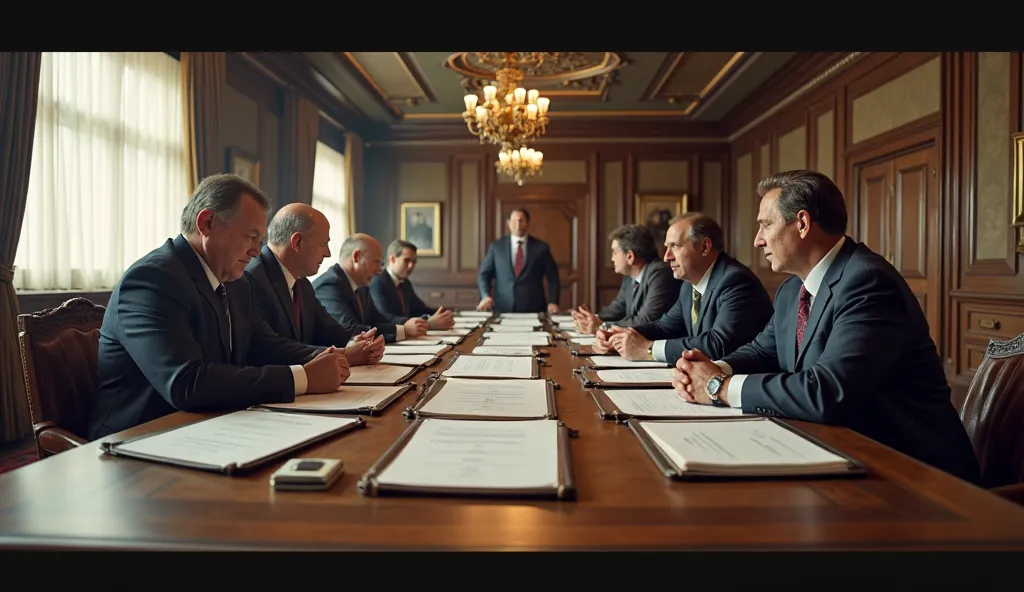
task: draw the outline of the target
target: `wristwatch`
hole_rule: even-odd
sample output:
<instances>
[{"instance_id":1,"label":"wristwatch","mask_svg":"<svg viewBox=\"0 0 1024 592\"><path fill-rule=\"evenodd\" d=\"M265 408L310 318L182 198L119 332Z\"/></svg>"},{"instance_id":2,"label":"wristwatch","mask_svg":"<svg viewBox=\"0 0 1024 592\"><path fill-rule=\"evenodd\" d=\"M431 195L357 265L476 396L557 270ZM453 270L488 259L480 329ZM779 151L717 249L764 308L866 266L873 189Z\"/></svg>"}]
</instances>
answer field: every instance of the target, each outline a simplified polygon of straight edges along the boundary
<instances>
[{"instance_id":1,"label":"wristwatch","mask_svg":"<svg viewBox=\"0 0 1024 592\"><path fill-rule=\"evenodd\" d=\"M723 407L727 404L721 400L718 393L727 377L724 373L720 375L716 376L709 379L706 385L706 391L714 406Z\"/></svg>"}]
</instances>

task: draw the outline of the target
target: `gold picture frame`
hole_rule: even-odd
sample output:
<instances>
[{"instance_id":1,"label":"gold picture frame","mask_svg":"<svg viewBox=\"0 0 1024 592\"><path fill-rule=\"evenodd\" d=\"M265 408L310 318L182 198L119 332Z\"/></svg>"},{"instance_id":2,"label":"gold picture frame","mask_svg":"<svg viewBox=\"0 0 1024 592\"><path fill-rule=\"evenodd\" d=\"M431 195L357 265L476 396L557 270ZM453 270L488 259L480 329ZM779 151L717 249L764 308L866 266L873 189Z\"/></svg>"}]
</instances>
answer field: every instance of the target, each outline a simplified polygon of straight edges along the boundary
<instances>
[{"instance_id":1,"label":"gold picture frame","mask_svg":"<svg viewBox=\"0 0 1024 592\"><path fill-rule=\"evenodd\" d=\"M417 255L426 256L442 256L441 238L442 234L441 202L407 202L400 205L400 238L417 246Z\"/></svg>"},{"instance_id":2,"label":"gold picture frame","mask_svg":"<svg viewBox=\"0 0 1024 592\"><path fill-rule=\"evenodd\" d=\"M690 211L691 205L688 193L652 193L650 194L636 194L635 201L634 223L646 226L652 232L659 255L663 258L665 237L672 218Z\"/></svg>"},{"instance_id":3,"label":"gold picture frame","mask_svg":"<svg viewBox=\"0 0 1024 592\"><path fill-rule=\"evenodd\" d=\"M1016 247L1017 253L1024 254L1024 133L1013 134L1013 182L1011 227L1015 227L1019 237Z\"/></svg>"},{"instance_id":4,"label":"gold picture frame","mask_svg":"<svg viewBox=\"0 0 1024 592\"><path fill-rule=\"evenodd\" d=\"M260 175L260 161L257 155L237 147L228 147L226 150L226 172L237 175L257 187L259 187Z\"/></svg>"}]
</instances>

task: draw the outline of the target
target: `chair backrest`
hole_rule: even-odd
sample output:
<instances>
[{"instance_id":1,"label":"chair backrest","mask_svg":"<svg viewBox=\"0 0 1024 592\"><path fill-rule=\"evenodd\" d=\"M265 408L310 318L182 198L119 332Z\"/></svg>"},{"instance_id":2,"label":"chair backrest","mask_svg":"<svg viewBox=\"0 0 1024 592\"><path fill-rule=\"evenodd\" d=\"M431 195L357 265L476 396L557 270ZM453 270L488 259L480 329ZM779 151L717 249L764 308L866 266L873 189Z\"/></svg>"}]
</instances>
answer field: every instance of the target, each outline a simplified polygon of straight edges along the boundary
<instances>
[{"instance_id":1,"label":"chair backrest","mask_svg":"<svg viewBox=\"0 0 1024 592\"><path fill-rule=\"evenodd\" d=\"M985 354L970 385L960 415L974 448L980 464L982 485L989 488L1015 484L1024 482L1024 333L1009 341L990 341Z\"/></svg>"},{"instance_id":2,"label":"chair backrest","mask_svg":"<svg viewBox=\"0 0 1024 592\"><path fill-rule=\"evenodd\" d=\"M98 371L97 362L99 331L105 309L84 298L71 298L58 307L18 316L19 341L25 385L33 424L49 421L85 439L89 420L96 402L98 386Z\"/></svg>"}]
</instances>

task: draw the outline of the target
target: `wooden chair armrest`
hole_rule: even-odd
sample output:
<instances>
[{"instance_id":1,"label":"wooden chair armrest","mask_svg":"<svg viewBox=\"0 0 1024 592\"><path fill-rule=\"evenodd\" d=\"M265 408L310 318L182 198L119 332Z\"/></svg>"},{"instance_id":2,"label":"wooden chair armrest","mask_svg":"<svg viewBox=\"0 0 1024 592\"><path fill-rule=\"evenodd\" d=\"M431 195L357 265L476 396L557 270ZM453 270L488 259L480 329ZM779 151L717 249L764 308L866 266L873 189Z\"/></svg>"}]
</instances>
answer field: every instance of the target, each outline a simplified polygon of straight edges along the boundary
<instances>
[{"instance_id":1,"label":"wooden chair armrest","mask_svg":"<svg viewBox=\"0 0 1024 592\"><path fill-rule=\"evenodd\" d=\"M1024 483L1010 485L997 487L992 489L991 491L1007 499L1015 502L1024 506Z\"/></svg>"},{"instance_id":2,"label":"wooden chair armrest","mask_svg":"<svg viewBox=\"0 0 1024 592\"><path fill-rule=\"evenodd\" d=\"M40 458L76 448L87 443L86 440L58 426L51 421L45 421L33 425L33 432L35 437Z\"/></svg>"}]
</instances>

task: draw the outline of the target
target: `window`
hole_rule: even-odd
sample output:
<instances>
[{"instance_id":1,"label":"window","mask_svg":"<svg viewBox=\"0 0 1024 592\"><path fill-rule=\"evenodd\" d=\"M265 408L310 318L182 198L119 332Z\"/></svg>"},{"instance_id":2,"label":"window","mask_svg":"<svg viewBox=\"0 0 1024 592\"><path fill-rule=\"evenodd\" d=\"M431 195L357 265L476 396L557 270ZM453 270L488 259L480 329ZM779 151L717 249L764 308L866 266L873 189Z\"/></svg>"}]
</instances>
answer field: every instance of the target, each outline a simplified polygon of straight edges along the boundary
<instances>
[{"instance_id":1,"label":"window","mask_svg":"<svg viewBox=\"0 0 1024 592\"><path fill-rule=\"evenodd\" d=\"M317 274L308 278L312 280L336 262L338 249L348 235L348 206L344 155L322 142L317 141L313 186L312 206L321 211L327 218L330 223L330 232L332 257L324 259Z\"/></svg>"},{"instance_id":2,"label":"window","mask_svg":"<svg viewBox=\"0 0 1024 592\"><path fill-rule=\"evenodd\" d=\"M39 97L26 210L15 261L14 287L23 290L103 290L112 288L130 264L179 232L179 215L188 198L186 181L180 62L162 52L45 52L42 57Z\"/></svg>"}]
</instances>

